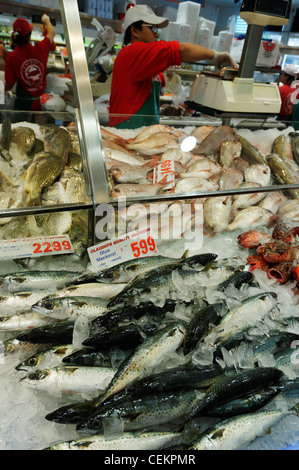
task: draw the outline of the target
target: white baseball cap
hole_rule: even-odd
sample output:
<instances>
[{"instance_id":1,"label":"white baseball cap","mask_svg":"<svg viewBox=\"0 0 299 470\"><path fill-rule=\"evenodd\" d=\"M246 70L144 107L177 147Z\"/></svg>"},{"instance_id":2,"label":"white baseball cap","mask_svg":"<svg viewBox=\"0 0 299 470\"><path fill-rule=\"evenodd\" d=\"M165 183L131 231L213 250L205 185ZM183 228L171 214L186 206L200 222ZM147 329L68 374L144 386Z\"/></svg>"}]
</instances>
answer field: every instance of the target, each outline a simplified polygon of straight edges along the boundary
<instances>
[{"instance_id":1,"label":"white baseball cap","mask_svg":"<svg viewBox=\"0 0 299 470\"><path fill-rule=\"evenodd\" d=\"M125 32L129 26L136 22L140 21L144 21L144 22L149 24L154 25L160 28L163 28L167 26L169 22L169 20L162 17L157 16L148 5L136 5L128 9L125 15L123 23L123 32Z\"/></svg>"},{"instance_id":2,"label":"white baseball cap","mask_svg":"<svg viewBox=\"0 0 299 470\"><path fill-rule=\"evenodd\" d=\"M286 74L296 77L298 75L298 71L296 67L292 65L286 65L284 69L283 70Z\"/></svg>"}]
</instances>

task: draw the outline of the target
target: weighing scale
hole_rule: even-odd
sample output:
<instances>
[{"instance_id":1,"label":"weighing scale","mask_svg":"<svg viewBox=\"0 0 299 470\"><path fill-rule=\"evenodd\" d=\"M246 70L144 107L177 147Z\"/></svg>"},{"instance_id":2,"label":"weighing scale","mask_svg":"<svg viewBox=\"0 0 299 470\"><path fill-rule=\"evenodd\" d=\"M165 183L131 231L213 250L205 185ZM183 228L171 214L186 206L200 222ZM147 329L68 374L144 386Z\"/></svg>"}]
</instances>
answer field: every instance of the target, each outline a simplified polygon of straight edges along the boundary
<instances>
[{"instance_id":1,"label":"weighing scale","mask_svg":"<svg viewBox=\"0 0 299 470\"><path fill-rule=\"evenodd\" d=\"M291 8L291 0L244 0L240 10L240 17L245 20L248 24L239 70L228 70L221 78L219 74L209 74L204 72L196 78L191 89L188 105L199 110L203 109L207 113L211 110L213 115L224 115L229 116L234 115L248 115L268 117L279 113L281 105L280 95L277 83L264 83L254 82L253 78L259 50L265 25L272 25L279 26L288 24ZM201 107L194 107L197 103Z\"/></svg>"}]
</instances>

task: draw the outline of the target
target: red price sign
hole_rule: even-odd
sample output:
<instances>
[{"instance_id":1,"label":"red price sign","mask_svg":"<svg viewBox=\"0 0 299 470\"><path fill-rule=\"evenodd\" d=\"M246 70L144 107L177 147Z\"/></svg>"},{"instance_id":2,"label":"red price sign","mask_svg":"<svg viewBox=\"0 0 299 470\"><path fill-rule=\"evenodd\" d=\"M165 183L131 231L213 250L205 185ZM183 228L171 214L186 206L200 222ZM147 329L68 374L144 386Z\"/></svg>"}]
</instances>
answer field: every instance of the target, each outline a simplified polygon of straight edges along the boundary
<instances>
[{"instance_id":1,"label":"red price sign","mask_svg":"<svg viewBox=\"0 0 299 470\"><path fill-rule=\"evenodd\" d=\"M131 243L131 247L133 254L133 256L137 258L142 255L144 255L148 253L148 251L153 251L153 253L156 249L156 246L155 241L153 237L150 236L146 238L148 239L142 239Z\"/></svg>"}]
</instances>

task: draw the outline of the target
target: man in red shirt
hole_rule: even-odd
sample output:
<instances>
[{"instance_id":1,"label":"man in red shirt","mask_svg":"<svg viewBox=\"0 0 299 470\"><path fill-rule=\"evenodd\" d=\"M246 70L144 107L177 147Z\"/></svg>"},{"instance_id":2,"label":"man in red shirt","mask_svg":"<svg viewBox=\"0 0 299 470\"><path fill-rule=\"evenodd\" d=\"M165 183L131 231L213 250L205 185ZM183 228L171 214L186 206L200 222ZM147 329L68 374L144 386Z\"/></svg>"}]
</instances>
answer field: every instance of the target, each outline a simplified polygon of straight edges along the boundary
<instances>
[{"instance_id":1,"label":"man in red shirt","mask_svg":"<svg viewBox=\"0 0 299 470\"><path fill-rule=\"evenodd\" d=\"M159 119L159 105L160 83L152 79L170 66L179 65L183 62L193 62L207 59L211 64L219 66L229 65L235 68L238 67L229 54L217 52L192 43L180 43L176 41L166 41L158 40L157 28L165 28L170 21L162 17L156 16L152 10L146 5L136 5L127 11L124 19L123 28L125 34L124 41L124 46L117 56L113 69L110 102L110 126L114 126L126 128L135 128L146 125L157 123Z\"/></svg>"},{"instance_id":2,"label":"man in red shirt","mask_svg":"<svg viewBox=\"0 0 299 470\"><path fill-rule=\"evenodd\" d=\"M290 65L286 65L280 77L280 81L282 84L279 88L282 103L280 111L279 116L282 121L292 121L293 109L294 103L296 103L296 100L294 100L294 93L298 86L298 82L296 83L298 71L295 66Z\"/></svg>"},{"instance_id":3,"label":"man in red shirt","mask_svg":"<svg viewBox=\"0 0 299 470\"><path fill-rule=\"evenodd\" d=\"M16 98L14 108L18 110L40 111L41 107L40 96L43 94L46 87L47 64L49 53L51 49L55 34L55 29L51 23L48 15L42 15L42 22L46 25L47 33L44 39L33 46L30 42L31 33L34 27L25 19L20 17L13 23L13 42L14 50L7 54L5 68L5 91L11 90L16 82Z\"/></svg>"}]
</instances>

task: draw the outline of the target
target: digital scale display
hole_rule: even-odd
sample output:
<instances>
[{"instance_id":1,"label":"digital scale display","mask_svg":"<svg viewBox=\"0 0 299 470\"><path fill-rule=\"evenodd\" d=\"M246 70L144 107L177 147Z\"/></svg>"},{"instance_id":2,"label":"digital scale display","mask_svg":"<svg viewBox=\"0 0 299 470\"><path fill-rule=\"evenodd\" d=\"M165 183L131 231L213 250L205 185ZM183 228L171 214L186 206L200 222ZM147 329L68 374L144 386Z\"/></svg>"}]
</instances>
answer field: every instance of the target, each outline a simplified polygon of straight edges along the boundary
<instances>
[{"instance_id":1,"label":"digital scale display","mask_svg":"<svg viewBox=\"0 0 299 470\"><path fill-rule=\"evenodd\" d=\"M272 0L250 0L248 1L244 1L241 7L241 11L248 11L261 14L275 16L282 18L288 18L290 13L291 4L291 0L280 0L276 1Z\"/></svg>"},{"instance_id":2,"label":"digital scale display","mask_svg":"<svg viewBox=\"0 0 299 470\"><path fill-rule=\"evenodd\" d=\"M257 13L269 14L275 16L283 17L287 17L289 3L291 3L287 0L281 0L278 2L273 2L273 0L256 0L256 4L255 11Z\"/></svg>"}]
</instances>

